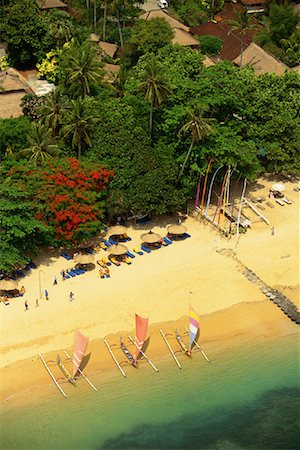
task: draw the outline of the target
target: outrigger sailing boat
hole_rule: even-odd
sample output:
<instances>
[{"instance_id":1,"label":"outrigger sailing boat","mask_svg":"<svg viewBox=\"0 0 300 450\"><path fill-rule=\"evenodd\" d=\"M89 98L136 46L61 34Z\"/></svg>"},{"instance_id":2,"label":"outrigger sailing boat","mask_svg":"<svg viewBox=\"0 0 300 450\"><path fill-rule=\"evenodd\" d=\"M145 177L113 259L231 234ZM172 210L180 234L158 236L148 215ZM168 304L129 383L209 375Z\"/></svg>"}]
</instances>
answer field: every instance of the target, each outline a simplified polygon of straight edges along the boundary
<instances>
[{"instance_id":1,"label":"outrigger sailing boat","mask_svg":"<svg viewBox=\"0 0 300 450\"><path fill-rule=\"evenodd\" d=\"M73 366L72 375L64 365L59 355L57 357L57 363L62 372L64 376L71 384L75 385L76 381L76 376L88 345L89 338L84 335L79 331L76 331L74 338L74 349L73 358L72 363L73 361Z\"/></svg>"},{"instance_id":2,"label":"outrigger sailing boat","mask_svg":"<svg viewBox=\"0 0 300 450\"><path fill-rule=\"evenodd\" d=\"M177 327L176 330L176 339L185 354L190 357L192 356L192 348L198 333L199 327L200 318L196 311L195 311L191 305L190 304L189 311L189 347L187 347L178 331Z\"/></svg>"},{"instance_id":3,"label":"outrigger sailing boat","mask_svg":"<svg viewBox=\"0 0 300 450\"><path fill-rule=\"evenodd\" d=\"M136 328L135 345L136 349L135 352L135 356L132 355L122 340L122 338L120 338L120 346L124 354L129 361L133 366L137 368L138 366L138 357L144 343L147 334L148 324L148 318L143 318L140 316L136 314L135 316L136 320Z\"/></svg>"}]
</instances>

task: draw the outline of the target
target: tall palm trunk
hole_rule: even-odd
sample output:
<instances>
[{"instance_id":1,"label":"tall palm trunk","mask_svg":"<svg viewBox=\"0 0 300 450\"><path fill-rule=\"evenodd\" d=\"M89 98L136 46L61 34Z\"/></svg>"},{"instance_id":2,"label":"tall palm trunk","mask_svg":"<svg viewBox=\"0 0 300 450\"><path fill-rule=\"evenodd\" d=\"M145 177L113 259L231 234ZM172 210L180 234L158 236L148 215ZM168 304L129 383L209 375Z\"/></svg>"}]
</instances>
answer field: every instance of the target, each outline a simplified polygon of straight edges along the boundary
<instances>
[{"instance_id":1,"label":"tall palm trunk","mask_svg":"<svg viewBox=\"0 0 300 450\"><path fill-rule=\"evenodd\" d=\"M103 25L103 41L105 41L106 35L106 26L107 10L107 2L106 0L104 4L104 8Z\"/></svg>"},{"instance_id":2,"label":"tall palm trunk","mask_svg":"<svg viewBox=\"0 0 300 450\"><path fill-rule=\"evenodd\" d=\"M190 145L189 149L187 153L181 169L179 176L182 176L183 172L191 154L194 143L194 139L192 139L192 141Z\"/></svg>"},{"instance_id":3,"label":"tall palm trunk","mask_svg":"<svg viewBox=\"0 0 300 450\"><path fill-rule=\"evenodd\" d=\"M150 136L150 138L152 134L153 122L153 98L150 105L149 125Z\"/></svg>"},{"instance_id":4,"label":"tall palm trunk","mask_svg":"<svg viewBox=\"0 0 300 450\"><path fill-rule=\"evenodd\" d=\"M96 32L97 16L97 7L96 0L94 0L93 16L94 32Z\"/></svg>"},{"instance_id":5,"label":"tall palm trunk","mask_svg":"<svg viewBox=\"0 0 300 450\"><path fill-rule=\"evenodd\" d=\"M124 46L122 33L120 21L119 12L117 9L117 19L118 29L119 33L120 41L121 48L125 47Z\"/></svg>"},{"instance_id":6,"label":"tall palm trunk","mask_svg":"<svg viewBox=\"0 0 300 450\"><path fill-rule=\"evenodd\" d=\"M82 137L80 132L79 134L78 149L78 159L82 158L81 157L82 149Z\"/></svg>"},{"instance_id":7,"label":"tall palm trunk","mask_svg":"<svg viewBox=\"0 0 300 450\"><path fill-rule=\"evenodd\" d=\"M89 9L89 0L86 0L86 8Z\"/></svg>"}]
</instances>

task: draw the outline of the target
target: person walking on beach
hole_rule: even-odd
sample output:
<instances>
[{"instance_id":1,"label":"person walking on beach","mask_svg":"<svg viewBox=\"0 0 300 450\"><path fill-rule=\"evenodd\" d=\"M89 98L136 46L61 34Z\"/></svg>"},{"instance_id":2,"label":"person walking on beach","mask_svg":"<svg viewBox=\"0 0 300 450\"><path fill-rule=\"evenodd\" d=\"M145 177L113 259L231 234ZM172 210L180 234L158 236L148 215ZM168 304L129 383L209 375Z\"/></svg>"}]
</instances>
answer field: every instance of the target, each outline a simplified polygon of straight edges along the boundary
<instances>
[{"instance_id":1,"label":"person walking on beach","mask_svg":"<svg viewBox=\"0 0 300 450\"><path fill-rule=\"evenodd\" d=\"M275 233L274 226L271 228L271 234L273 237Z\"/></svg>"},{"instance_id":2,"label":"person walking on beach","mask_svg":"<svg viewBox=\"0 0 300 450\"><path fill-rule=\"evenodd\" d=\"M74 293L71 291L69 295L69 300L71 303L74 299Z\"/></svg>"},{"instance_id":3,"label":"person walking on beach","mask_svg":"<svg viewBox=\"0 0 300 450\"><path fill-rule=\"evenodd\" d=\"M62 270L61 273L63 282L64 281L65 281L66 278L66 274L65 270Z\"/></svg>"},{"instance_id":4,"label":"person walking on beach","mask_svg":"<svg viewBox=\"0 0 300 450\"><path fill-rule=\"evenodd\" d=\"M26 299L24 306L25 304L25 310L26 312L29 308L27 300Z\"/></svg>"},{"instance_id":5,"label":"person walking on beach","mask_svg":"<svg viewBox=\"0 0 300 450\"><path fill-rule=\"evenodd\" d=\"M39 307L39 302L37 298L36 300L35 307Z\"/></svg>"},{"instance_id":6,"label":"person walking on beach","mask_svg":"<svg viewBox=\"0 0 300 450\"><path fill-rule=\"evenodd\" d=\"M54 280L53 285L57 285L57 278L58 277L54 276Z\"/></svg>"},{"instance_id":7,"label":"person walking on beach","mask_svg":"<svg viewBox=\"0 0 300 450\"><path fill-rule=\"evenodd\" d=\"M46 301L49 301L49 295L47 290L45 290L45 297Z\"/></svg>"}]
</instances>

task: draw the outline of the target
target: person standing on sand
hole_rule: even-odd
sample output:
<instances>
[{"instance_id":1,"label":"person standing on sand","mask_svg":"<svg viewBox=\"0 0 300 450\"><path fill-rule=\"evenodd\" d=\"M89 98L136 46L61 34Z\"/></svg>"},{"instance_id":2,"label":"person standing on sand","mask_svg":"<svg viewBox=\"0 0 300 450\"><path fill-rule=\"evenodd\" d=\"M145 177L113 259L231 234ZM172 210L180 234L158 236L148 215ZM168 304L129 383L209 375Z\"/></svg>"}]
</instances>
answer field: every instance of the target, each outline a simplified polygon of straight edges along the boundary
<instances>
[{"instance_id":1,"label":"person standing on sand","mask_svg":"<svg viewBox=\"0 0 300 450\"><path fill-rule=\"evenodd\" d=\"M49 299L49 295L47 290L45 290L45 298L47 302Z\"/></svg>"},{"instance_id":2,"label":"person standing on sand","mask_svg":"<svg viewBox=\"0 0 300 450\"><path fill-rule=\"evenodd\" d=\"M37 298L36 301L35 307L39 307L39 302Z\"/></svg>"},{"instance_id":3,"label":"person standing on sand","mask_svg":"<svg viewBox=\"0 0 300 450\"><path fill-rule=\"evenodd\" d=\"M54 276L54 280L53 285L57 285L57 278L58 277Z\"/></svg>"},{"instance_id":4,"label":"person standing on sand","mask_svg":"<svg viewBox=\"0 0 300 450\"><path fill-rule=\"evenodd\" d=\"M24 306L25 304L25 310L26 312L29 308L27 300L26 299Z\"/></svg>"},{"instance_id":5,"label":"person standing on sand","mask_svg":"<svg viewBox=\"0 0 300 450\"><path fill-rule=\"evenodd\" d=\"M69 300L71 303L74 299L74 293L71 291L69 295Z\"/></svg>"}]
</instances>

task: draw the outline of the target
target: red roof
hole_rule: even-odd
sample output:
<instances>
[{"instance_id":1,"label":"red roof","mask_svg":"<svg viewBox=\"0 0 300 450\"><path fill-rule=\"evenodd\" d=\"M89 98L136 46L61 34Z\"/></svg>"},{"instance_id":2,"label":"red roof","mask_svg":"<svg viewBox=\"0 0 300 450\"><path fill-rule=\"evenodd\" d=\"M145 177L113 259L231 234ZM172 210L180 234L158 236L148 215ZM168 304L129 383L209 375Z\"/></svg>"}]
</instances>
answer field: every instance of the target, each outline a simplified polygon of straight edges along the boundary
<instances>
[{"instance_id":1,"label":"red roof","mask_svg":"<svg viewBox=\"0 0 300 450\"><path fill-rule=\"evenodd\" d=\"M243 4L248 6L255 5L261 5L265 4L266 0L241 0Z\"/></svg>"}]
</instances>

